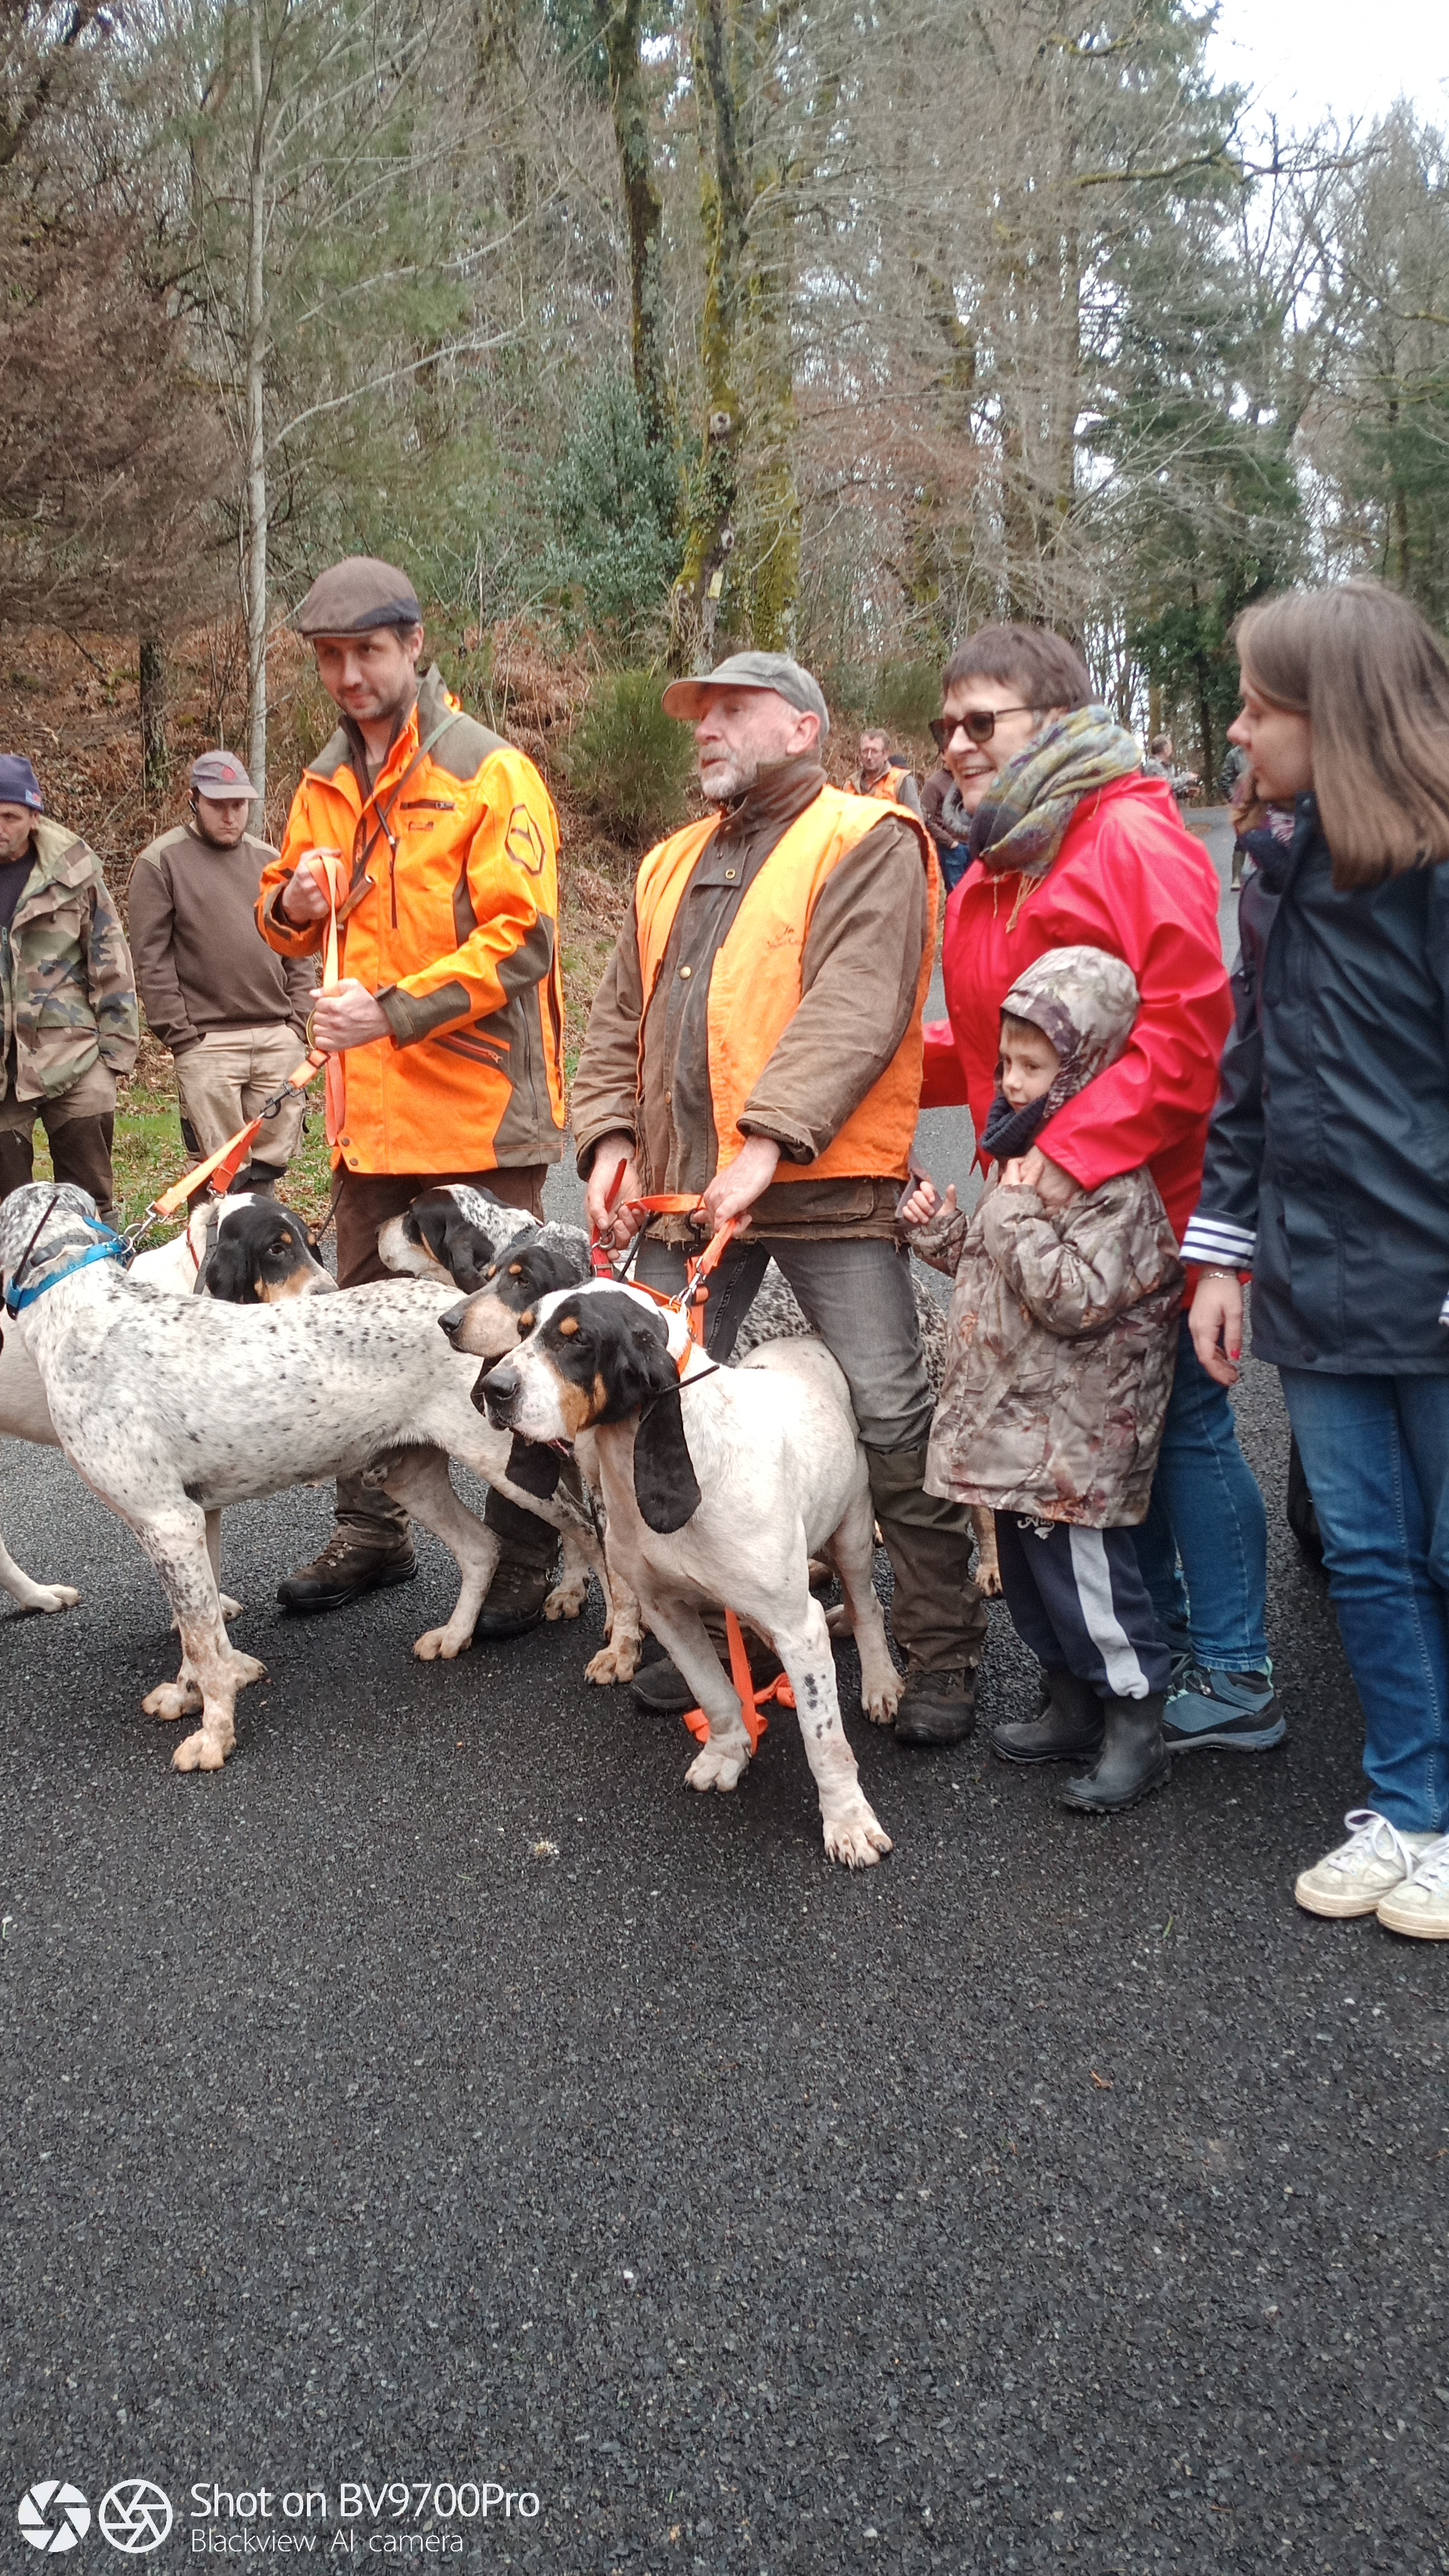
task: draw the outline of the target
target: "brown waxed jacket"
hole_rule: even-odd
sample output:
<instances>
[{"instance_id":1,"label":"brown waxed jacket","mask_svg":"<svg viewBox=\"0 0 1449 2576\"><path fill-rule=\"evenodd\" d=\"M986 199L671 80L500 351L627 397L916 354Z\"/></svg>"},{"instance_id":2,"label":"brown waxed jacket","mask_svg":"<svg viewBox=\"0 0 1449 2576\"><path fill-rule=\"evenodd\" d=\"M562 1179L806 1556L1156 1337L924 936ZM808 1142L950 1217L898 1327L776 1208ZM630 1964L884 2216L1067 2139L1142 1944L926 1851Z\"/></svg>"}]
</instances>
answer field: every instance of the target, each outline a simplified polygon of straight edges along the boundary
<instances>
[{"instance_id":1,"label":"brown waxed jacket","mask_svg":"<svg viewBox=\"0 0 1449 2576\"><path fill-rule=\"evenodd\" d=\"M612 1132L631 1136L645 1193L702 1191L717 1169L718 1146L710 1093L707 1020L710 974L744 896L792 822L815 800L825 782L819 764L808 758L772 764L754 788L725 812L698 862L673 924L653 996L645 1012L635 911L631 909L596 995L573 1089L571 1111L580 1172L587 1177L598 1141ZM802 957L803 1001L761 1075L739 1123L744 1132L769 1136L798 1164L819 1156L895 1057L916 1007L923 947L929 931L930 892L916 831L886 812L880 821L836 867L815 908ZM824 1238L893 1235L900 1181L884 1176L778 1182L763 1193L751 1214L754 1232ZM699 1240L687 1219L663 1218L650 1231L682 1242Z\"/></svg>"}]
</instances>

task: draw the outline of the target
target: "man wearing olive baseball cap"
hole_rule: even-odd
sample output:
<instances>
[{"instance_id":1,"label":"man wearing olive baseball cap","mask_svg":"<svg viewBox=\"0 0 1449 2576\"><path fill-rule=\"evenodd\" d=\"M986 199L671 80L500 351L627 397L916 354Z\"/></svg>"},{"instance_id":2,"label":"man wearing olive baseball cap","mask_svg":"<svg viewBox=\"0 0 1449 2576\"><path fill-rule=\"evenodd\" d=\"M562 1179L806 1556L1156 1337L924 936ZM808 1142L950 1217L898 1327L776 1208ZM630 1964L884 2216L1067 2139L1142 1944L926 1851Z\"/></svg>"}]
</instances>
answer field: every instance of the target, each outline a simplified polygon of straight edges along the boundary
<instances>
[{"instance_id":1,"label":"man wearing olive baseball cap","mask_svg":"<svg viewBox=\"0 0 1449 2576\"><path fill-rule=\"evenodd\" d=\"M279 959L259 937L254 914L263 871L278 854L247 828L256 790L236 753L218 748L202 753L192 764L190 818L149 843L135 862L128 888L130 932L140 997L152 1030L174 1056L183 1130L188 1149L200 1155L215 1151L280 1090L306 1049L305 1025L314 976L308 961ZM304 1104L296 1098L268 1122L234 1188L272 1196L303 1138Z\"/></svg>"},{"instance_id":2,"label":"man wearing olive baseball cap","mask_svg":"<svg viewBox=\"0 0 1449 2576\"><path fill-rule=\"evenodd\" d=\"M910 1667L896 1733L911 1745L948 1745L970 1732L986 1611L970 1575L967 1514L922 1490L933 1401L924 1366L910 1271L895 1225L917 1120L923 1047L922 1012L932 969L939 880L932 842L914 813L829 786L820 758L830 719L817 680L787 655L743 651L703 677L671 682L662 705L695 728L701 786L716 811L672 836L643 859L633 906L597 993L572 1096L572 1121L592 1226L619 1249L646 1225L636 1276L670 1292L684 1285L686 1250L733 1217L748 1224L715 1273L708 1308L708 1349L726 1359L772 1254L848 1379L895 1586L891 1620ZM645 1667L635 1695L658 1710L688 1706L695 1695L670 1663ZM697 1216L644 1219L628 1202L660 1193L701 1194Z\"/></svg>"}]
</instances>

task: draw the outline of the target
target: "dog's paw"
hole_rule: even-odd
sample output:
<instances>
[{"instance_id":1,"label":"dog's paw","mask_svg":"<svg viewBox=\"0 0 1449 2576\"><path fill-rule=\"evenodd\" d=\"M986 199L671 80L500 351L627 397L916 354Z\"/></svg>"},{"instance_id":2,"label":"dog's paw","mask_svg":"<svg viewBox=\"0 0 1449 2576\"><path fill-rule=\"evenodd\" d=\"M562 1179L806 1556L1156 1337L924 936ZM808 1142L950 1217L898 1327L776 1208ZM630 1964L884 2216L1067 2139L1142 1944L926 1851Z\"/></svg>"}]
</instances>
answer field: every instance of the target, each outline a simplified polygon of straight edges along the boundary
<instances>
[{"instance_id":1,"label":"dog's paw","mask_svg":"<svg viewBox=\"0 0 1449 2576\"><path fill-rule=\"evenodd\" d=\"M893 1724L903 1695L904 1685L901 1675L894 1673L890 1681L884 1682L877 1688L869 1690L863 1685L861 1702L863 1713L876 1725L885 1726Z\"/></svg>"},{"instance_id":2,"label":"dog's paw","mask_svg":"<svg viewBox=\"0 0 1449 2576\"><path fill-rule=\"evenodd\" d=\"M544 1602L544 1616L546 1620L577 1619L588 1596L588 1578L564 1581L553 1588Z\"/></svg>"},{"instance_id":3,"label":"dog's paw","mask_svg":"<svg viewBox=\"0 0 1449 2576\"><path fill-rule=\"evenodd\" d=\"M596 1653L585 1667L585 1679L600 1685L625 1684L632 1681L640 1666L640 1639L621 1638L617 1641L612 1640Z\"/></svg>"},{"instance_id":4,"label":"dog's paw","mask_svg":"<svg viewBox=\"0 0 1449 2576\"><path fill-rule=\"evenodd\" d=\"M143 1713L161 1722L172 1722L200 1711L203 1705L203 1697L199 1685L192 1679L182 1678L175 1682L160 1686L147 1695L142 1702Z\"/></svg>"},{"instance_id":5,"label":"dog's paw","mask_svg":"<svg viewBox=\"0 0 1449 2576\"><path fill-rule=\"evenodd\" d=\"M976 1579L979 1589L984 1596L990 1598L1000 1598L1003 1593L1003 1585L999 1568L993 1566L978 1572Z\"/></svg>"},{"instance_id":6,"label":"dog's paw","mask_svg":"<svg viewBox=\"0 0 1449 2576\"><path fill-rule=\"evenodd\" d=\"M244 1605L240 1600L226 1593L220 1593L218 1597L221 1614L224 1620L230 1621L240 1616Z\"/></svg>"},{"instance_id":7,"label":"dog's paw","mask_svg":"<svg viewBox=\"0 0 1449 2576\"><path fill-rule=\"evenodd\" d=\"M227 1669L238 1691L270 1678L264 1663L255 1657L234 1650L228 1655Z\"/></svg>"},{"instance_id":8,"label":"dog's paw","mask_svg":"<svg viewBox=\"0 0 1449 2576\"><path fill-rule=\"evenodd\" d=\"M235 1743L234 1731L227 1737L203 1728L195 1731L178 1745L172 1757L172 1767L181 1772L205 1771L214 1772L222 1768Z\"/></svg>"},{"instance_id":9,"label":"dog's paw","mask_svg":"<svg viewBox=\"0 0 1449 2576\"><path fill-rule=\"evenodd\" d=\"M891 1840L864 1800L844 1816L823 1818L824 1845L827 1857L852 1869L875 1866L881 1855L893 1849Z\"/></svg>"},{"instance_id":10,"label":"dog's paw","mask_svg":"<svg viewBox=\"0 0 1449 2576\"><path fill-rule=\"evenodd\" d=\"M81 1598L78 1590L70 1585L35 1585L33 1597L27 1605L36 1610L45 1613L56 1613L76 1606Z\"/></svg>"},{"instance_id":11,"label":"dog's paw","mask_svg":"<svg viewBox=\"0 0 1449 2576\"><path fill-rule=\"evenodd\" d=\"M686 1785L699 1792L714 1790L722 1793L733 1791L750 1761L750 1747L746 1738L741 1747L731 1743L721 1747L712 1740L705 1745L686 1772Z\"/></svg>"},{"instance_id":12,"label":"dog's paw","mask_svg":"<svg viewBox=\"0 0 1449 2576\"><path fill-rule=\"evenodd\" d=\"M833 1640L853 1637L853 1625L848 1603L842 1602L826 1607L825 1614L828 1633Z\"/></svg>"},{"instance_id":13,"label":"dog's paw","mask_svg":"<svg viewBox=\"0 0 1449 2576\"><path fill-rule=\"evenodd\" d=\"M415 1641L412 1651L416 1658L423 1661L454 1660L471 1644L471 1631L456 1631L449 1625L427 1631Z\"/></svg>"}]
</instances>

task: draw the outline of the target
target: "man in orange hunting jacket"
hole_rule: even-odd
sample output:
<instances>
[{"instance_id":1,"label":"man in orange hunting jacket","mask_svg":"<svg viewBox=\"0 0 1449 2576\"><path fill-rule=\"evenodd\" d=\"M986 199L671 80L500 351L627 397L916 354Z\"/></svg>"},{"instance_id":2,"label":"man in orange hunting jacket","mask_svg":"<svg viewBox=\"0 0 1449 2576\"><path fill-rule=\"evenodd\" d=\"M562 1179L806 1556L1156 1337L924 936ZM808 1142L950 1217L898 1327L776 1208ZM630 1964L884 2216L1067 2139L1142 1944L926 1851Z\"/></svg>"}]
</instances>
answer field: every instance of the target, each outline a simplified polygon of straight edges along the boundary
<instances>
[{"instance_id":1,"label":"man in orange hunting jacket","mask_svg":"<svg viewBox=\"0 0 1449 2576\"><path fill-rule=\"evenodd\" d=\"M340 851L348 885L339 909L339 981L314 1007L313 1038L341 1070L333 1080L338 1282L343 1288L388 1276L376 1253L379 1228L431 1182L466 1180L541 1216L544 1172L563 1150L562 993L557 944L557 816L540 775L524 755L462 711L433 666L420 677L422 614L407 575L373 558L350 558L318 577L296 617L343 721L298 785L279 857L264 871L256 913L263 938L284 957L322 955L329 903L318 873L304 863L313 850ZM407 1580L417 1571L405 1513L358 1479L339 1480L336 1531L320 1557L281 1585L278 1598L292 1610L333 1609L371 1589ZM509 1636L538 1619L551 1581L557 1542L546 1525L490 1493L486 1515L505 1547L477 1633Z\"/></svg>"}]
</instances>

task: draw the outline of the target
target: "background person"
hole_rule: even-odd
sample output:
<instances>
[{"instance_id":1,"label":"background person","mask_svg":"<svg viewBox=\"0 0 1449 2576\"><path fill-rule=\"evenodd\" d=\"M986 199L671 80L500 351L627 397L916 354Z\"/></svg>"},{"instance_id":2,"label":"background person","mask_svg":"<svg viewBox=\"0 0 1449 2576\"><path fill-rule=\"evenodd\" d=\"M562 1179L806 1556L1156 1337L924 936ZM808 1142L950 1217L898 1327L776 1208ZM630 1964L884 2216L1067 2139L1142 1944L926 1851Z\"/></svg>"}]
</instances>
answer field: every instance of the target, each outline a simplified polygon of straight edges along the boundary
<instances>
[{"instance_id":1,"label":"background person","mask_svg":"<svg viewBox=\"0 0 1449 2576\"><path fill-rule=\"evenodd\" d=\"M882 730L871 728L861 733L858 740L858 763L856 791L860 795L905 805L912 812L921 813L921 797L917 782L900 756L889 748L888 737Z\"/></svg>"},{"instance_id":2,"label":"background person","mask_svg":"<svg viewBox=\"0 0 1449 2576\"><path fill-rule=\"evenodd\" d=\"M1357 580L1255 606L1236 625L1244 704L1231 732L1251 762L1252 800L1243 813L1256 865L1244 885L1236 1019L1186 1252L1204 1263L1191 1323L1200 1363L1222 1387L1237 1379L1244 1317L1238 1269L1252 1268L1254 1354L1277 1365L1315 1506L1343 1642L1363 1706L1369 1805L1349 1814L1349 1839L1297 1879L1298 1904L1334 1918L1375 1912L1397 1932L1449 1939L1449 1190L1449 664L1436 637L1406 599ZM1291 838L1252 828L1260 810L1294 806Z\"/></svg>"},{"instance_id":3,"label":"background person","mask_svg":"<svg viewBox=\"0 0 1449 2576\"><path fill-rule=\"evenodd\" d=\"M128 915L138 990L150 1027L175 1058L182 1117L189 1147L202 1156L216 1151L279 1090L306 1050L305 1024L316 973L309 958L282 959L259 937L255 911L263 871L278 853L246 830L256 791L236 754L216 749L201 754L191 767L191 818L151 842L138 856L128 885ZM302 1141L305 1103L297 1097L269 1120L234 1188L272 1193Z\"/></svg>"},{"instance_id":4,"label":"background person","mask_svg":"<svg viewBox=\"0 0 1449 2576\"><path fill-rule=\"evenodd\" d=\"M562 989L557 944L557 815L537 770L523 754L462 711L434 665L421 676L422 614L407 575L373 558L349 558L318 577L296 616L342 724L300 781L279 857L263 872L257 915L265 940L284 957L318 959L329 903L307 856L314 848L340 849L348 875L339 984L314 1004L313 1038L344 1065L345 1112L335 1149L337 1280L343 1287L388 1277L376 1253L379 1228L432 1182L467 1180L541 1217L544 1172L563 1150ZM281 1585L278 1598L292 1610L327 1610L416 1572L406 1513L352 1477L338 1481L336 1532L320 1556ZM476 1634L510 1636L540 1619L558 1551L552 1528L490 1490L484 1516L504 1548ZM558 1459L518 1443L517 1480L557 1479Z\"/></svg>"},{"instance_id":5,"label":"background person","mask_svg":"<svg viewBox=\"0 0 1449 2576\"><path fill-rule=\"evenodd\" d=\"M926 1029L924 1108L969 1103L979 1139L992 1106L1002 1000L1023 969L1048 948L1089 944L1121 957L1137 979L1141 1006L1125 1053L1092 1087L1094 1099L1069 1102L1047 1125L1025 1168L1048 1209L1146 1163L1180 1239L1195 1204L1231 1005L1218 928L1219 882L1202 844L1184 828L1166 784L1143 778L1138 743L1093 701L1089 674L1072 645L1045 630L999 625L981 631L953 655L945 675L946 758L969 818L974 864L948 909L943 965L949 1020ZM1135 1540L1145 1580L1179 1671L1163 1729L1170 1749L1261 1749L1282 1739L1266 1644L1266 1520L1260 1490L1241 1453L1227 1396L1198 1363L1184 1316L1151 1509Z\"/></svg>"},{"instance_id":6,"label":"background person","mask_svg":"<svg viewBox=\"0 0 1449 2576\"><path fill-rule=\"evenodd\" d=\"M69 829L44 817L42 792L29 759L0 753L0 1012L3 1016L3 1085L0 1089L0 1199L32 1180L34 1120L42 1119L56 1179L88 1190L104 1219L114 1214L112 1161L117 1077L131 1072L139 1045L139 1020L131 958L117 910L93 851Z\"/></svg>"},{"instance_id":7,"label":"background person","mask_svg":"<svg viewBox=\"0 0 1449 2576\"><path fill-rule=\"evenodd\" d=\"M645 856L632 909L597 991L575 1083L571 1109L592 1228L621 1247L642 1220L604 1202L622 1161L621 1202L662 1192L703 1193L701 1217L655 1219L637 1260L640 1280L672 1292L685 1284L687 1250L733 1215L750 1218L749 1238L729 1249L710 1286L707 1347L725 1359L772 1254L846 1376L870 1471L872 1498L896 1580L891 1622L909 1665L896 1733L905 1744L949 1744L970 1732L986 1611L971 1576L968 1514L922 1487L932 1411L908 1260L898 1244L895 1214L917 1120L923 1004L934 956L937 876L925 827L828 785L819 759L829 720L818 682L785 655L749 652L731 657L707 679L672 682L664 707L695 726L701 783L716 809ZM694 1696L671 1664L647 1666L635 1690L647 1707L686 1708Z\"/></svg>"},{"instance_id":8,"label":"background person","mask_svg":"<svg viewBox=\"0 0 1449 2576\"><path fill-rule=\"evenodd\" d=\"M948 823L944 815L947 800L956 794L950 770L942 762L924 780L921 790L922 817L935 845L945 891L949 895L971 864L966 835L966 821L959 809L953 822Z\"/></svg>"}]
</instances>

